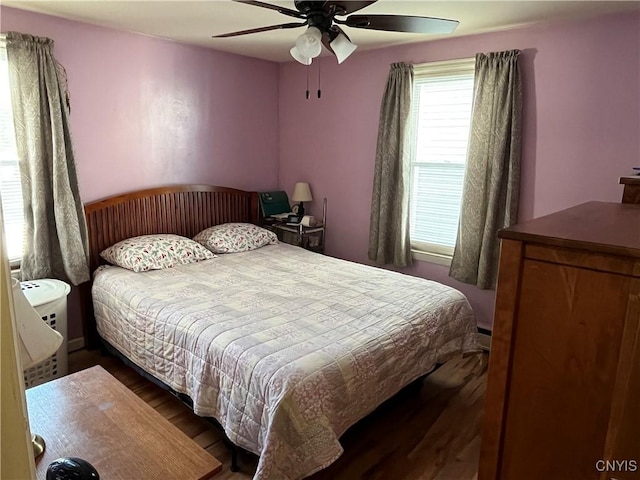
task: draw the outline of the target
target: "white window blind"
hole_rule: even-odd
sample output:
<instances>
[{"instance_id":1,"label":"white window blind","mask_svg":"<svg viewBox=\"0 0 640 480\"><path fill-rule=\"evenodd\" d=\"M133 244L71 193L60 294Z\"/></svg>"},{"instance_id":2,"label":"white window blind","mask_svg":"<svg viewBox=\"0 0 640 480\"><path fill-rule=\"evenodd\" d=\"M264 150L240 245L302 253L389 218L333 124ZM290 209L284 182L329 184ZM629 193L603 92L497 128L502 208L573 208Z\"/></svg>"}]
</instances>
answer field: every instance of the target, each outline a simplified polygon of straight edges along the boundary
<instances>
[{"instance_id":1,"label":"white window blind","mask_svg":"<svg viewBox=\"0 0 640 480\"><path fill-rule=\"evenodd\" d=\"M9 261L13 263L17 262L22 258L23 242L23 225L24 219L22 191L19 170L10 93L9 86L9 79L6 49L3 40L0 44L0 194L2 201L2 209Z\"/></svg>"},{"instance_id":2,"label":"white window blind","mask_svg":"<svg viewBox=\"0 0 640 480\"><path fill-rule=\"evenodd\" d=\"M410 233L412 246L415 250L443 255L451 255L456 241L470 127L474 80L474 58L468 59L419 65L414 68L414 85L412 115L415 142L411 168L410 213Z\"/></svg>"}]
</instances>

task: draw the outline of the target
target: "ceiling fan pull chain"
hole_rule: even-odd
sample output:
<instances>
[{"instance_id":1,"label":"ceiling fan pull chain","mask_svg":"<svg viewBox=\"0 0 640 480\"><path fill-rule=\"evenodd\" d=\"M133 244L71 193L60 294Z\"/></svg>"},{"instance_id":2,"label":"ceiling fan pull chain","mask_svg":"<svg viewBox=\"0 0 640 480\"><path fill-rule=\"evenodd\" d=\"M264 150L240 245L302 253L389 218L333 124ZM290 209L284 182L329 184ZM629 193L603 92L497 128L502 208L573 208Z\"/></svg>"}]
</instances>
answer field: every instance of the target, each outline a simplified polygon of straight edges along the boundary
<instances>
[{"instance_id":1,"label":"ceiling fan pull chain","mask_svg":"<svg viewBox=\"0 0 640 480\"><path fill-rule=\"evenodd\" d=\"M309 84L309 66L307 66L306 71L306 97L307 101L310 97Z\"/></svg>"},{"instance_id":2,"label":"ceiling fan pull chain","mask_svg":"<svg viewBox=\"0 0 640 480\"><path fill-rule=\"evenodd\" d=\"M321 63L319 59L318 62L318 83L317 98L320 99L321 97Z\"/></svg>"}]
</instances>

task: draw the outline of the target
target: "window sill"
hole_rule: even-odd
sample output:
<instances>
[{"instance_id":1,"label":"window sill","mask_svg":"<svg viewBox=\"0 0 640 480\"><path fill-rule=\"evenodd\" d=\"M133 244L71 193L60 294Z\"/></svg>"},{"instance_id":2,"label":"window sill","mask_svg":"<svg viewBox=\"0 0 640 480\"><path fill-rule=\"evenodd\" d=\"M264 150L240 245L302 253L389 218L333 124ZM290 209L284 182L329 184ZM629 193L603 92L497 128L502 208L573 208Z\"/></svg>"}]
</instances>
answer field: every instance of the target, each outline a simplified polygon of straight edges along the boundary
<instances>
[{"instance_id":1,"label":"window sill","mask_svg":"<svg viewBox=\"0 0 640 480\"><path fill-rule=\"evenodd\" d=\"M449 255L439 254L421 251L416 250L412 250L412 256L413 260L426 262L446 266L450 266L452 257Z\"/></svg>"}]
</instances>

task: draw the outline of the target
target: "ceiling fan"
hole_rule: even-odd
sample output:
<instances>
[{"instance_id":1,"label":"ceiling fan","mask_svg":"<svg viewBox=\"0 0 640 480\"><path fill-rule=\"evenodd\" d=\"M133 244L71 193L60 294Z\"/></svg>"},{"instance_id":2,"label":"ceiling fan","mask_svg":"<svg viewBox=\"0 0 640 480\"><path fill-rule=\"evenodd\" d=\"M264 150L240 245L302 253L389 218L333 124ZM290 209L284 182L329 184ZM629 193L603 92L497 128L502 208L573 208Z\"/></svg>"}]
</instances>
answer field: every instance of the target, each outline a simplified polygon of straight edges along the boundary
<instances>
[{"instance_id":1,"label":"ceiling fan","mask_svg":"<svg viewBox=\"0 0 640 480\"><path fill-rule=\"evenodd\" d=\"M455 20L427 17L400 15L353 15L351 14L374 3L378 0L361 1L341 0L315 1L311 0L294 0L295 10L259 1L233 0L239 3L275 10L284 15L302 20L299 22L287 23L217 35L212 38L223 38L282 29L288 29L307 26L306 32L299 36L290 52L293 58L302 64L310 65L313 58L319 56L323 46L336 56L338 63L341 63L353 53L357 47L339 25L355 28L401 32L431 34L452 33L460 22Z\"/></svg>"}]
</instances>

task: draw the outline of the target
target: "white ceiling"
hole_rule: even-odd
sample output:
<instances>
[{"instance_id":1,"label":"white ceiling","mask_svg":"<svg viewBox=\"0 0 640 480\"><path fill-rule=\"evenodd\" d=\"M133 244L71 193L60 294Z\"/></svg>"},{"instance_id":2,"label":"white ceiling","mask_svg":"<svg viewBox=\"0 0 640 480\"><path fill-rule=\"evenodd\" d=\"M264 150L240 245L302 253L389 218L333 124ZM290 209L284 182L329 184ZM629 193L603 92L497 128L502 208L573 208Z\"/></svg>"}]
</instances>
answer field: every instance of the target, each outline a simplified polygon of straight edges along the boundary
<instances>
[{"instance_id":1,"label":"white ceiling","mask_svg":"<svg viewBox=\"0 0 640 480\"><path fill-rule=\"evenodd\" d=\"M2 0L4 5L133 32L138 32L181 42L278 62L290 61L289 50L303 29L279 30L229 38L211 39L212 35L296 21L275 11L225 0L210 1L108 1L56 1ZM459 20L460 24L453 35L457 36L506 29L533 23L572 18L580 18L602 14L640 9L640 1L408 1L381 0L356 13L361 14L398 14L439 17ZM392 45L444 38L451 35L423 35L365 30L343 27L354 43L362 50ZM274 1L269 3L294 9L293 1Z\"/></svg>"}]
</instances>

